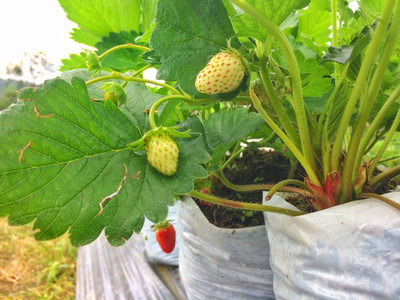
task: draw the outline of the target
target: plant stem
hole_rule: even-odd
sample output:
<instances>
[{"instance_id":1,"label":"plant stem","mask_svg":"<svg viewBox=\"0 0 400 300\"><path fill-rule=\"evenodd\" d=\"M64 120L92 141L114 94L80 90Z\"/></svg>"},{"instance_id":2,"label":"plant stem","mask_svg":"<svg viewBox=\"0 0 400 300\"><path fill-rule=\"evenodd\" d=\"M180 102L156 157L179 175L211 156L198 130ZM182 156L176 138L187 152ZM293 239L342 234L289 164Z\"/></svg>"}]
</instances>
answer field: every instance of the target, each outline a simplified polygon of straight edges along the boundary
<instances>
[{"instance_id":1,"label":"plant stem","mask_svg":"<svg viewBox=\"0 0 400 300\"><path fill-rule=\"evenodd\" d=\"M323 109L319 117L318 122L317 128L318 130L318 138L322 137L323 126L325 121L328 110L329 110L332 103L335 99L336 95L338 92L346 76L348 68L349 68L349 63L347 63L342 70L339 80L336 83L334 90L330 96Z\"/></svg>"},{"instance_id":2,"label":"plant stem","mask_svg":"<svg viewBox=\"0 0 400 300\"><path fill-rule=\"evenodd\" d=\"M240 192L263 191L270 190L276 186L275 184L254 184L238 185L231 182L226 178L222 172L212 174L214 175L220 179L227 187L233 190ZM293 193L297 193L306 196L313 196L303 189L295 188L296 187L282 186L284 185L277 187L277 190L287 192ZM305 183L299 182L301 181L296 181L299 186L306 188L304 184ZM290 184L292 183L287 183Z\"/></svg>"},{"instance_id":3,"label":"plant stem","mask_svg":"<svg viewBox=\"0 0 400 300\"><path fill-rule=\"evenodd\" d=\"M361 67L352 91L344 111L337 131L331 153L331 167L332 171L337 171L339 167L339 160L342 148L343 139L348 125L352 116L355 105L356 105L363 88L366 84L367 78L373 64L383 38L384 38L386 29L388 25L393 8L396 2L395 0L387 0L382 13L382 19L379 23L371 41L361 65ZM349 195L345 193L344 198L348 197Z\"/></svg>"},{"instance_id":4,"label":"plant stem","mask_svg":"<svg viewBox=\"0 0 400 300\"><path fill-rule=\"evenodd\" d=\"M167 101L178 99L185 100L187 100L187 96L177 95L171 95L160 98L159 100L158 100L151 106L149 114L149 122L152 129L154 129L158 127L155 122L155 120L156 108L161 104Z\"/></svg>"},{"instance_id":5,"label":"plant stem","mask_svg":"<svg viewBox=\"0 0 400 300\"><path fill-rule=\"evenodd\" d=\"M283 190L283 186L284 187L290 184L295 185L297 185L303 188L303 193L304 195L305 193L304 189L305 190L308 190L307 189L306 184L298 180L292 179L286 179L288 180L284 180L278 183L271 188L266 197L266 199L270 199L278 190Z\"/></svg>"},{"instance_id":6,"label":"plant stem","mask_svg":"<svg viewBox=\"0 0 400 300\"><path fill-rule=\"evenodd\" d=\"M398 210L400 210L400 204L388 198L381 195L380 195L373 193L363 193L359 195L359 198L375 198L386 203L387 204L397 209Z\"/></svg>"},{"instance_id":7,"label":"plant stem","mask_svg":"<svg viewBox=\"0 0 400 300\"><path fill-rule=\"evenodd\" d=\"M111 75L102 76L102 77L95 78L86 82L86 85L89 85L98 82L106 80L115 79L120 79L126 81L130 81L144 83L148 83L164 87L168 89L172 92L177 95L180 95L181 93L170 85L152 80L127 76L125 76L121 74L116 72L112 72Z\"/></svg>"},{"instance_id":8,"label":"plant stem","mask_svg":"<svg viewBox=\"0 0 400 300\"><path fill-rule=\"evenodd\" d=\"M337 23L337 4L336 0L331 0L331 7L332 25L332 46L337 47L338 47L338 42Z\"/></svg>"},{"instance_id":9,"label":"plant stem","mask_svg":"<svg viewBox=\"0 0 400 300\"><path fill-rule=\"evenodd\" d=\"M252 99L253 104L263 118L270 127L282 140L286 145L292 152L306 171L312 183L317 186L322 187L322 186L316 174L306 159L299 150L283 131L277 126L263 108L260 101L257 97L253 89L250 86L250 95Z\"/></svg>"},{"instance_id":10,"label":"plant stem","mask_svg":"<svg viewBox=\"0 0 400 300\"><path fill-rule=\"evenodd\" d=\"M400 87L399 85L384 104L366 132L361 141L357 155L355 165L359 165L363 157L368 146L374 134L378 131L381 124L383 120L386 116L387 112L389 109L395 102L400 96ZM374 170L372 167L372 171Z\"/></svg>"},{"instance_id":11,"label":"plant stem","mask_svg":"<svg viewBox=\"0 0 400 300\"><path fill-rule=\"evenodd\" d=\"M127 44L119 45L112 48L106 51L102 54L99 57L100 60L104 59L105 57L115 51L128 48L131 48L144 51L150 51L151 49L147 47L136 45L129 43Z\"/></svg>"},{"instance_id":12,"label":"plant stem","mask_svg":"<svg viewBox=\"0 0 400 300\"><path fill-rule=\"evenodd\" d=\"M277 95L275 90L272 84L270 76L267 68L266 67L266 63L263 58L261 62L262 64L261 70L259 73L265 88L267 95L274 110L278 118L281 125L288 136L299 149L300 143L299 136L295 129L292 125L284 110L281 102Z\"/></svg>"},{"instance_id":13,"label":"plant stem","mask_svg":"<svg viewBox=\"0 0 400 300\"><path fill-rule=\"evenodd\" d=\"M291 78L293 99L297 122L299 130L300 140L302 148L302 153L304 156L308 166L314 174L317 172L316 163L314 159L314 152L313 152L305 109L305 104L303 99L300 72L294 52L287 38L275 23L268 19L267 19L261 14L250 4L244 0L230 0L232 2L257 21L273 36L280 46L283 53L286 59L287 65ZM315 183L311 178L315 176L311 174L310 179L314 184L315 184L319 184L318 179Z\"/></svg>"},{"instance_id":14,"label":"plant stem","mask_svg":"<svg viewBox=\"0 0 400 300\"><path fill-rule=\"evenodd\" d=\"M375 71L367 92L367 96L360 110L360 114L353 132L349 147L344 164L344 167L342 175L343 180L342 183L342 195L346 196L351 194L353 185L357 179L358 175L359 164L366 148L362 149L359 147L362 136L372 108L378 93L382 79L391 55L396 44L397 39L400 32L400 4L398 4L394 15L389 34L379 59L377 67ZM360 157L360 161L357 161L356 157Z\"/></svg>"},{"instance_id":15,"label":"plant stem","mask_svg":"<svg viewBox=\"0 0 400 300\"><path fill-rule=\"evenodd\" d=\"M152 65L148 64L150 65L147 65L138 70L134 73L131 75L129 76L131 77L135 77L142 73L146 70L152 67ZM126 81L125 81L120 85L123 87L125 87L128 82Z\"/></svg>"},{"instance_id":16,"label":"plant stem","mask_svg":"<svg viewBox=\"0 0 400 300\"><path fill-rule=\"evenodd\" d=\"M381 146L380 147L376 156L371 163L370 167L368 171L368 176L372 176L374 170L376 169L377 165L390 142L397 129L397 128L400 123L400 110L399 110L396 115L395 119ZM369 182L380 180L376 178L380 176L378 175Z\"/></svg>"},{"instance_id":17,"label":"plant stem","mask_svg":"<svg viewBox=\"0 0 400 300\"><path fill-rule=\"evenodd\" d=\"M238 149L240 146L240 141L238 141L235 146L232 152L231 153L230 157L224 162L220 168L219 168L221 172L229 163L241 153L245 151L244 147L238 150Z\"/></svg>"},{"instance_id":18,"label":"plant stem","mask_svg":"<svg viewBox=\"0 0 400 300\"><path fill-rule=\"evenodd\" d=\"M193 190L187 195L215 204L233 208L237 209L257 211L270 212L274 213L278 213L290 216L297 216L304 215L304 212L287 209L271 206L259 204L240 202L221 198L206 194Z\"/></svg>"}]
</instances>

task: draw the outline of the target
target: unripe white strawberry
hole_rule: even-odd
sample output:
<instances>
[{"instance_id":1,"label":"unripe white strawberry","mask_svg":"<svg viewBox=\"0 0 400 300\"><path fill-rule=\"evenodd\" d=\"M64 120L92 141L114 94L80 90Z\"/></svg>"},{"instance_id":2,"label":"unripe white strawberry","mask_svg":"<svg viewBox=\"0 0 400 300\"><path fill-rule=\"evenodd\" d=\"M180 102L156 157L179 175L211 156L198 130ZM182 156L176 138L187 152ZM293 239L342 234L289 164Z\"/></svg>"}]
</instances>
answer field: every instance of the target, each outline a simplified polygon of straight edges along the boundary
<instances>
[{"instance_id":1,"label":"unripe white strawberry","mask_svg":"<svg viewBox=\"0 0 400 300\"><path fill-rule=\"evenodd\" d=\"M179 153L178 145L174 139L166 133L159 134L155 134L150 136L147 144L146 150L147 154L147 159L152 166L158 171L163 174L168 176L172 176L176 172L178 163Z\"/></svg>"},{"instance_id":2,"label":"unripe white strawberry","mask_svg":"<svg viewBox=\"0 0 400 300\"><path fill-rule=\"evenodd\" d=\"M196 78L195 85L197 90L202 93L211 95L221 93L228 93L238 88L243 79L245 72L245 68L240 58L233 53L220 52L211 59L204 69L200 71Z\"/></svg>"}]
</instances>

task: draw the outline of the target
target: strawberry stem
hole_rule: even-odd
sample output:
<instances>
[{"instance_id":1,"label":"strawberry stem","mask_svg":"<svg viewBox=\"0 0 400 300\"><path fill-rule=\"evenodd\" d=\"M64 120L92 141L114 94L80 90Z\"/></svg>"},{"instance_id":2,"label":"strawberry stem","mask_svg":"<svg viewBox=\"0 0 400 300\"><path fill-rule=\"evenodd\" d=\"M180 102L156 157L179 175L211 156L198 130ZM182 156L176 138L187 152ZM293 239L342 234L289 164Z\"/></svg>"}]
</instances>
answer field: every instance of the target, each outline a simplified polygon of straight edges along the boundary
<instances>
[{"instance_id":1,"label":"strawberry stem","mask_svg":"<svg viewBox=\"0 0 400 300\"><path fill-rule=\"evenodd\" d=\"M130 81L137 82L145 84L146 83L152 84L163 87L168 89L172 92L177 95L178 95L182 94L177 90L171 86L167 84L148 79L142 78L133 77L129 76L125 76L121 74L116 72L112 72L110 75L100 76L102 77L95 78L86 82L86 85L89 85L98 82L106 80L119 79L126 81Z\"/></svg>"},{"instance_id":2,"label":"strawberry stem","mask_svg":"<svg viewBox=\"0 0 400 300\"><path fill-rule=\"evenodd\" d=\"M354 109L358 101L362 91L367 81L367 78L373 65L380 46L385 35L385 32L389 22L391 13L396 1L394 0L388 0L385 4L382 14L381 22L379 23L368 48L363 61L353 89L348 100L337 130L331 153L331 171L337 171L339 167L340 156L342 151L343 140ZM343 194L342 202L351 198L351 191L345 183L343 186L344 190L342 190Z\"/></svg>"},{"instance_id":3,"label":"strawberry stem","mask_svg":"<svg viewBox=\"0 0 400 300\"><path fill-rule=\"evenodd\" d=\"M206 194L193 190L187 195L209 202L215 204L233 208L237 209L257 211L270 212L274 213L278 213L291 216L295 216L304 215L304 212L287 209L271 206L259 204L242 202L225 199Z\"/></svg>"},{"instance_id":4,"label":"strawberry stem","mask_svg":"<svg viewBox=\"0 0 400 300\"><path fill-rule=\"evenodd\" d=\"M317 186L322 187L322 186L317 176L312 167L307 160L300 151L290 139L279 127L270 117L263 108L261 103L257 96L252 88L250 88L250 95L254 106L267 123L271 128L282 140L286 145L292 152L294 156L298 159L300 163L306 171L312 183Z\"/></svg>"},{"instance_id":5,"label":"strawberry stem","mask_svg":"<svg viewBox=\"0 0 400 300\"><path fill-rule=\"evenodd\" d=\"M130 77L134 77L133 78L144 72L146 70L154 66L151 65L149 64L145 66L138 70L134 73L131 75L130 76ZM120 85L123 87L125 87L128 82L129 81L125 81Z\"/></svg>"},{"instance_id":6,"label":"strawberry stem","mask_svg":"<svg viewBox=\"0 0 400 300\"><path fill-rule=\"evenodd\" d=\"M307 166L307 168L312 172L309 175L311 181L316 185L321 186L318 177L315 175L317 171L316 163L314 159L314 152L312 146L306 113L305 104L303 99L300 73L296 58L293 50L291 47L290 43L284 34L275 23L261 15L251 4L244 0L231 0L231 1L249 15L259 22L262 26L266 28L279 44L286 59L287 65L291 78L293 101L301 144L302 148L301 151Z\"/></svg>"},{"instance_id":7,"label":"strawberry stem","mask_svg":"<svg viewBox=\"0 0 400 300\"><path fill-rule=\"evenodd\" d=\"M307 187L304 182L298 181L300 180L290 179L286 179L288 180L284 180L278 183L271 188L266 197L266 199L270 199L278 190L286 190L292 187L287 187L288 184L297 185L304 189L305 190L301 190L300 188L301 193L299 193L304 195L306 193ZM300 190L298 189L297 189L295 190Z\"/></svg>"},{"instance_id":8,"label":"strawberry stem","mask_svg":"<svg viewBox=\"0 0 400 300\"><path fill-rule=\"evenodd\" d=\"M277 185L273 184L254 184L238 185L231 182L226 178L222 172L217 172L219 173L213 173L213 176L214 175L220 179L227 187L236 191L243 192L260 191L271 190ZM298 188L281 185L281 186L277 187L274 193L278 190L281 191L293 193L296 193L307 196L312 197L312 195L304 190ZM297 185L301 186L305 189L307 189L305 185L305 184L300 181L296 180ZM290 182L286 184L290 184L295 182Z\"/></svg>"},{"instance_id":9,"label":"strawberry stem","mask_svg":"<svg viewBox=\"0 0 400 300\"><path fill-rule=\"evenodd\" d=\"M187 100L188 98L188 96L178 95L170 95L161 98L154 103L151 108L149 114L149 120L151 128L154 129L158 127L156 124L155 120L156 108L163 103L172 100L180 99L183 100Z\"/></svg>"},{"instance_id":10,"label":"strawberry stem","mask_svg":"<svg viewBox=\"0 0 400 300\"><path fill-rule=\"evenodd\" d=\"M356 161L356 165L358 165L364 155L369 143L370 143L374 134L378 131L383 119L386 117L388 111L400 96L400 85L399 85L384 104L377 115L374 119L361 141L357 155ZM395 132L400 121L400 110L396 116L392 126L387 135L384 142L384 148L378 152L379 156L372 163L369 168L369 177L371 177L376 165L391 139Z\"/></svg>"},{"instance_id":11,"label":"strawberry stem","mask_svg":"<svg viewBox=\"0 0 400 300\"><path fill-rule=\"evenodd\" d=\"M348 151L347 151L342 175L341 196L339 204L351 200L353 185L357 179L358 171L360 162L356 162L357 153L363 149L359 149L360 141L361 139L372 108L379 90L383 76L395 45L400 31L400 3L398 3L393 19L390 31L385 43L384 47L380 55L376 70L375 71L368 89L366 98L362 104L357 122L353 132ZM388 0L382 14L382 18L370 46L376 46L376 49L368 49L368 52L377 52L379 48L379 44L373 44L374 38L378 35L377 39L381 44L382 38L385 34L386 29L391 19L392 11L396 1L394 1L390 4L391 0ZM382 36L380 36L380 30L382 31ZM360 73L358 77L360 77L361 71L360 69Z\"/></svg>"},{"instance_id":12,"label":"strawberry stem","mask_svg":"<svg viewBox=\"0 0 400 300\"><path fill-rule=\"evenodd\" d=\"M150 51L151 49L147 47L143 46L136 45L129 43L127 44L119 45L112 48L106 51L102 54L99 57L100 60L104 59L107 56L113 52L114 52L121 49L131 48L144 51Z\"/></svg>"},{"instance_id":13,"label":"strawberry stem","mask_svg":"<svg viewBox=\"0 0 400 300\"><path fill-rule=\"evenodd\" d=\"M359 195L359 198L375 198L386 203L387 204L397 209L398 210L400 210L400 204L388 198L381 195L380 195L373 193L363 193Z\"/></svg>"}]
</instances>

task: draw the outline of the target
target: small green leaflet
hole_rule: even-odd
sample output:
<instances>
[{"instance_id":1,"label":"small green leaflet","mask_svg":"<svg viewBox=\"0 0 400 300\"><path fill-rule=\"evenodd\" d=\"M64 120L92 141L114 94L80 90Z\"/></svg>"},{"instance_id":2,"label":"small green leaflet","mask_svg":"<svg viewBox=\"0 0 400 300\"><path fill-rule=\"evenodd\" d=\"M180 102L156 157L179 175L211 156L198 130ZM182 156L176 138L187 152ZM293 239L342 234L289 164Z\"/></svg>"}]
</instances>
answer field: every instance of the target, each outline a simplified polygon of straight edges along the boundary
<instances>
[{"instance_id":1,"label":"small green leaflet","mask_svg":"<svg viewBox=\"0 0 400 300\"><path fill-rule=\"evenodd\" d=\"M41 89L28 88L23 90L19 94L21 101L0 113L0 139L2 143L0 150L0 216L9 215L9 222L14 225L25 224L35 220L34 229L40 229L34 236L41 241L57 237L68 231L73 244L77 246L86 244L96 239L103 229L112 245L121 245L135 232L139 232L146 216L153 222L162 220L166 217L169 205L173 204L174 194L183 194L192 190L194 179L208 175L200 164L209 160L208 153L198 148L196 139L179 140L180 150L180 159L177 173L171 177L162 176L147 163L145 153L132 151L127 144L141 138L141 132L128 116L110 102L94 102L90 100L85 82L74 76L70 84L62 79L49 80ZM103 201L103 211L99 206Z\"/></svg>"},{"instance_id":2,"label":"small green leaflet","mask_svg":"<svg viewBox=\"0 0 400 300\"><path fill-rule=\"evenodd\" d=\"M71 54L69 55L69 59L63 59L61 60L62 64L59 70L65 72L63 71L67 71L77 69L87 68L86 64L84 60L86 58L87 54L83 52L80 52L80 54Z\"/></svg>"},{"instance_id":3,"label":"small green leaflet","mask_svg":"<svg viewBox=\"0 0 400 300\"><path fill-rule=\"evenodd\" d=\"M234 143L244 138L249 134L255 131L265 122L259 114L255 113L248 113L248 109L242 108L243 109L229 110L225 110L212 114L209 119L204 122L204 127L208 145L212 153L212 163L217 164L220 160Z\"/></svg>"}]
</instances>

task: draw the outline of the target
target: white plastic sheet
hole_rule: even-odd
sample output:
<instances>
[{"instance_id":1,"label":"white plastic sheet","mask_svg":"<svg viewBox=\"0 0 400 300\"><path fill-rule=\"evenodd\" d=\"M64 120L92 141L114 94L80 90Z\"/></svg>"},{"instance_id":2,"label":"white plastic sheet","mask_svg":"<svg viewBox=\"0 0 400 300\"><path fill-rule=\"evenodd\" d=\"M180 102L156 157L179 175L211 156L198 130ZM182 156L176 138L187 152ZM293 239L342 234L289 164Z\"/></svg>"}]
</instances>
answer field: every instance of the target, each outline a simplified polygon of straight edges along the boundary
<instances>
[{"instance_id":1,"label":"white plastic sheet","mask_svg":"<svg viewBox=\"0 0 400 300\"><path fill-rule=\"evenodd\" d=\"M146 238L145 240L146 250L147 255L150 261L157 263L161 263L166 265L177 266L179 265L179 244L177 240L174 250L170 253L166 253L162 251L155 237L155 233L151 227L154 223L146 219L143 227L142 231ZM167 219L171 221L176 231L180 230L177 218L177 206L175 205L169 207L169 211L168 214Z\"/></svg>"},{"instance_id":2,"label":"white plastic sheet","mask_svg":"<svg viewBox=\"0 0 400 300\"><path fill-rule=\"evenodd\" d=\"M76 287L76 299L81 300L113 300L134 299L147 300L152 299L166 300L185 299L184 293L183 289L179 287L179 278L174 281L173 274L167 274L175 286L176 295L173 294L147 259L145 251L144 239L143 235L134 234L123 246L117 247L110 246L103 233L97 240L88 245L78 248ZM166 272L179 271L175 268L170 267Z\"/></svg>"},{"instance_id":3,"label":"white plastic sheet","mask_svg":"<svg viewBox=\"0 0 400 300\"><path fill-rule=\"evenodd\" d=\"M179 268L184 286L189 299L274 299L272 284L272 271L269 265L269 247L264 225L260 226L241 229L225 229L216 227L208 222L195 202L190 197L185 197L179 203L178 210L180 223L179 238L180 251Z\"/></svg>"},{"instance_id":4,"label":"white plastic sheet","mask_svg":"<svg viewBox=\"0 0 400 300\"><path fill-rule=\"evenodd\" d=\"M271 264L274 274L274 288L277 299L348 299L359 300L376 299L400 299L400 212L394 208L376 199L365 199L349 203L303 216L293 217L270 213L265 213L266 227L271 248ZM274 196L267 204L281 207L294 208L280 197ZM400 203L400 192L383 195L393 200Z\"/></svg>"}]
</instances>

